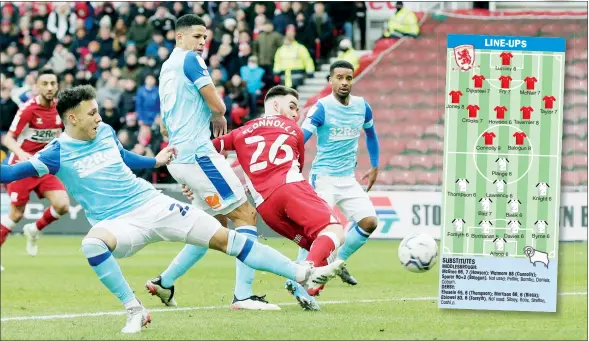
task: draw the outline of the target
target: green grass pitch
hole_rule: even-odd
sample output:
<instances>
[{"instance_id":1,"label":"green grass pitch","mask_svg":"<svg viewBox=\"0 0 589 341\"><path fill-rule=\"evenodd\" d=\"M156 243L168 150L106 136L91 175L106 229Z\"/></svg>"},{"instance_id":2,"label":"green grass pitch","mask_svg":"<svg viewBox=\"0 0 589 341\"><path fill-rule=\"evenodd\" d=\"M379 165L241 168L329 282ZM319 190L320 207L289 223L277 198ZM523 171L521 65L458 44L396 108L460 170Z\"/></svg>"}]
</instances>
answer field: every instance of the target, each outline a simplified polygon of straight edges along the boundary
<instances>
[{"instance_id":1,"label":"green grass pitch","mask_svg":"<svg viewBox=\"0 0 589 341\"><path fill-rule=\"evenodd\" d=\"M101 285L80 251L81 237L45 236L40 240L39 256L32 258L25 253L25 238L11 235L2 248L2 265L7 269L1 273L1 339L279 339L569 339L587 339L587 243L561 243L559 250L559 285L558 310L557 314L455 310L438 310L436 299L438 288L438 265L428 273L416 274L405 271L398 262L397 253L398 241L372 240L348 261L349 269L361 283L354 287L344 285L338 278L329 283L319 299L323 303L321 312L303 312L283 288L284 280L274 275L258 272L254 286L257 294L267 294L269 301L282 304L282 311L268 312L229 311L234 283L235 260L216 252L211 252L194 268L176 283L177 309L163 307L159 301L147 293L143 286L145 281L160 273L181 248L181 244L161 243L149 246L131 258L120 261L124 274L143 303L152 310L152 323L138 335L126 336L120 333L126 318L118 301ZM281 238L265 241L294 259L297 250L294 244ZM54 317L33 321L32 316L50 316ZM9 319L22 316L21 320Z\"/></svg>"}]
</instances>

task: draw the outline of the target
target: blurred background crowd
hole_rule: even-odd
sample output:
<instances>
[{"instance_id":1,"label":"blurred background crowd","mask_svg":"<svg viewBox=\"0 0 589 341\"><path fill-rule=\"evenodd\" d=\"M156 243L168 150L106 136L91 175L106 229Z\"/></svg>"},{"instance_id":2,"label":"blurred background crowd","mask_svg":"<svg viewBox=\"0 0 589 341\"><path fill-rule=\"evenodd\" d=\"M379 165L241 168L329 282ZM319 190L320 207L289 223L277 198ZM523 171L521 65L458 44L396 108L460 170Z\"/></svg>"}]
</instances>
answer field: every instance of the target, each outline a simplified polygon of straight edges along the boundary
<instances>
[{"instance_id":1,"label":"blurred background crowd","mask_svg":"<svg viewBox=\"0 0 589 341\"><path fill-rule=\"evenodd\" d=\"M101 2L78 1L63 3L55 2L3 3L1 8L0 31L0 70L1 74L0 131L7 131L20 105L35 94L36 71L42 68L52 68L59 76L60 90L85 83L96 87L103 120L115 129L124 147L141 154L157 153L166 142L159 132L159 110L158 77L163 63L175 46L175 20L184 14L193 13L202 17L207 25L207 40L203 57L208 65L210 74L227 107L226 115L230 128L234 128L257 116L266 90L277 83L297 87L306 78L312 78L316 69L338 53L351 48L352 25L366 10L364 2L326 3L312 2ZM166 182L167 174L161 174L162 179L152 179L151 172L145 172L144 177L161 182ZM365 28L360 41L365 45Z\"/></svg>"}]
</instances>

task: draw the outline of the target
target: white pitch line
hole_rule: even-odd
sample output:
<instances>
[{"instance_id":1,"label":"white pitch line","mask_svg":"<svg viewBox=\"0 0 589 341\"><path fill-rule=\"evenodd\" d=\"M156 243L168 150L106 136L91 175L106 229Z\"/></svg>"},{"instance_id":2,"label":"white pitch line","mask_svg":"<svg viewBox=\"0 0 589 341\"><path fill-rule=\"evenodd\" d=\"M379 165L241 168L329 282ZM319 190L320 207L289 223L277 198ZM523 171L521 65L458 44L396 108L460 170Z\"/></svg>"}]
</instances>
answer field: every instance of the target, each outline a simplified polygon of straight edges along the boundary
<instances>
[{"instance_id":1,"label":"white pitch line","mask_svg":"<svg viewBox=\"0 0 589 341\"><path fill-rule=\"evenodd\" d=\"M35 316L26 316L1 318L0 322L17 321L40 320L71 319L85 317L116 316L125 315L127 311L117 311L115 312L98 312L92 313L70 314ZM378 303L400 301L424 301L433 300L437 301L438 297L430 296L432 297L413 297L399 298L377 299L351 300L342 300L320 301L320 305L332 305L358 303ZM231 307L227 305L220 306L183 307L179 308L164 308L148 309L152 312L169 312L186 311L209 310L228 309ZM582 296L587 295L587 292L566 292L557 294L561 296ZM292 302L284 302L282 303L278 303L279 306L289 306L298 305L298 303Z\"/></svg>"}]
</instances>

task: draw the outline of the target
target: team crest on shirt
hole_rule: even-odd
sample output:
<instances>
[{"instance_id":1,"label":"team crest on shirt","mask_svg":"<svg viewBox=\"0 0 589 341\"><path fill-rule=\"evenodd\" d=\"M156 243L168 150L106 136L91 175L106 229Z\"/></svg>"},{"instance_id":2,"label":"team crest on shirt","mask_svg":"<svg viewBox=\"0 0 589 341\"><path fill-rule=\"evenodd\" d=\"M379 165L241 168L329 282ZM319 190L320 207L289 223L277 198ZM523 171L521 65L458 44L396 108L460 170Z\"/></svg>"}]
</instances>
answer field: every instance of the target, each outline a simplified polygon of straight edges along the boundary
<instances>
[{"instance_id":1,"label":"team crest on shirt","mask_svg":"<svg viewBox=\"0 0 589 341\"><path fill-rule=\"evenodd\" d=\"M36 124L43 124L42 118L41 117L37 117L36 120Z\"/></svg>"},{"instance_id":2,"label":"team crest on shirt","mask_svg":"<svg viewBox=\"0 0 589 341\"><path fill-rule=\"evenodd\" d=\"M464 71L468 71L473 68L475 61L475 50L474 45L461 45L454 48L454 55L456 63L460 69L460 70Z\"/></svg>"}]
</instances>

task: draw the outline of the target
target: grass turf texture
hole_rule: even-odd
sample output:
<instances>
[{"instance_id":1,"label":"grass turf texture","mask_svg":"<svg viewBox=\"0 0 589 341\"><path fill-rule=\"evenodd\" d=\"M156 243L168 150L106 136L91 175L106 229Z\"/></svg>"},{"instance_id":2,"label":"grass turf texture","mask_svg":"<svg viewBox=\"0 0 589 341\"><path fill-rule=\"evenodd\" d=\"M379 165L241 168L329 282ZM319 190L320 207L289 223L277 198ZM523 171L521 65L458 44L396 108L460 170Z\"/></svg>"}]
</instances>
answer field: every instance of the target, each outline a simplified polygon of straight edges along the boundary
<instances>
[{"instance_id":1,"label":"grass turf texture","mask_svg":"<svg viewBox=\"0 0 589 341\"><path fill-rule=\"evenodd\" d=\"M81 237L45 236L40 240L39 255L32 258L25 253L25 238L12 235L2 248L2 264L7 269L1 273L1 339L293 339L587 339L587 294L558 296L558 310L557 314L514 312L454 310L438 310L437 303L439 263L431 272L420 274L409 273L400 266L397 256L398 241L371 241L348 261L350 272L361 282L355 287L346 286L337 278L329 283L319 299L323 303L321 312L303 312L284 289L284 280L271 274L257 272L254 286L256 294L267 294L269 302L286 303L279 312L230 311L228 307L231 302L236 261L217 252L210 252L176 284L176 298L182 310L167 308L143 289L145 281L160 274L181 248L182 244L162 243L149 246L131 258L120 260L123 273L138 296L152 312L152 323L138 335L125 336L119 332L125 323L126 315L83 316L42 320L4 320L11 317L98 313L103 312L124 313L122 306L100 283L80 251ZM559 293L587 293L587 243L561 243L559 259ZM270 239L265 242L295 259L297 250L291 242L281 239Z\"/></svg>"}]
</instances>

